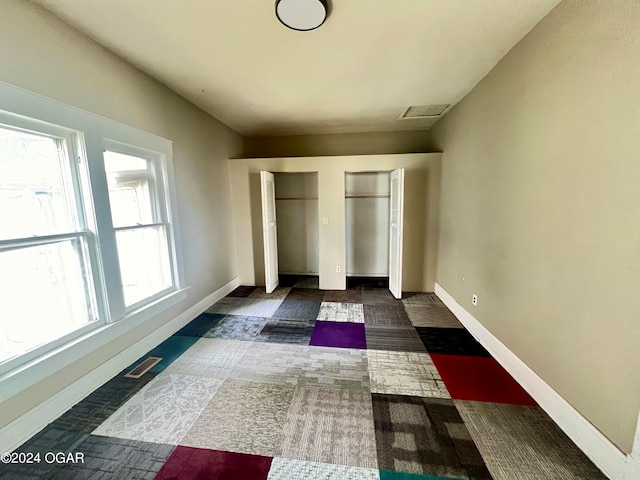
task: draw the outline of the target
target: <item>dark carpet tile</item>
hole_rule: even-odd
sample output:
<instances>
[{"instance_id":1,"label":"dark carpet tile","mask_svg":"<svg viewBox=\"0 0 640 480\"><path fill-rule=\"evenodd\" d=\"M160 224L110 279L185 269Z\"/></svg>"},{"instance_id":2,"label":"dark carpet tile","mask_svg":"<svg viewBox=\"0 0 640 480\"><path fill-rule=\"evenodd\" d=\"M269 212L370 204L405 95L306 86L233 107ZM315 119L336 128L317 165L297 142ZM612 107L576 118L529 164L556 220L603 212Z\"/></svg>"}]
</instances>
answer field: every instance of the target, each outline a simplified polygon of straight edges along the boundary
<instances>
[{"instance_id":1,"label":"dark carpet tile","mask_svg":"<svg viewBox=\"0 0 640 480\"><path fill-rule=\"evenodd\" d=\"M402 301L395 298L393 296L389 290L376 288L374 289L364 288L361 290L362 294L363 304L368 305L382 305L403 306Z\"/></svg>"},{"instance_id":2,"label":"dark carpet tile","mask_svg":"<svg viewBox=\"0 0 640 480\"><path fill-rule=\"evenodd\" d=\"M156 480L200 479L215 480L266 480L272 461L272 457L197 448L178 446L157 476Z\"/></svg>"},{"instance_id":3,"label":"dark carpet tile","mask_svg":"<svg viewBox=\"0 0 640 480\"><path fill-rule=\"evenodd\" d=\"M145 359L149 357L158 357L163 359L153 366L149 371L151 373L160 373L166 369L170 364L198 341L200 337L192 336L184 336L175 334L166 340L143 356L126 369L124 370L124 374L140 363Z\"/></svg>"},{"instance_id":4,"label":"dark carpet tile","mask_svg":"<svg viewBox=\"0 0 640 480\"><path fill-rule=\"evenodd\" d=\"M411 326L411 323L404 309L401 305L369 305L365 304L363 308L365 324L372 325L380 325Z\"/></svg>"},{"instance_id":5,"label":"dark carpet tile","mask_svg":"<svg viewBox=\"0 0 640 480\"><path fill-rule=\"evenodd\" d=\"M356 289L360 290L365 289L388 289L388 278L370 277L347 277L347 289Z\"/></svg>"},{"instance_id":6,"label":"dark carpet tile","mask_svg":"<svg viewBox=\"0 0 640 480\"><path fill-rule=\"evenodd\" d=\"M56 471L55 475L50 478L53 480L83 480L102 479L119 480L146 479L150 480L154 479L175 448L176 446L115 438L90 435L77 447L76 452L84 453L84 463L68 464Z\"/></svg>"},{"instance_id":7,"label":"dark carpet tile","mask_svg":"<svg viewBox=\"0 0 640 480\"><path fill-rule=\"evenodd\" d=\"M226 296L230 297L247 297L257 288L254 286L240 286Z\"/></svg>"},{"instance_id":8,"label":"dark carpet tile","mask_svg":"<svg viewBox=\"0 0 640 480\"><path fill-rule=\"evenodd\" d=\"M176 333L174 334L177 336L198 337L202 337L222 319L226 315L220 314L203 313Z\"/></svg>"},{"instance_id":9,"label":"dark carpet tile","mask_svg":"<svg viewBox=\"0 0 640 480\"><path fill-rule=\"evenodd\" d=\"M396 471L416 474L480 480L492 480L491 476L453 401L447 399L425 398L397 395L372 394L378 462L379 470Z\"/></svg>"},{"instance_id":10,"label":"dark carpet tile","mask_svg":"<svg viewBox=\"0 0 640 480\"><path fill-rule=\"evenodd\" d=\"M293 300L285 299L272 316L274 318L300 320L316 320L320 309L321 302Z\"/></svg>"},{"instance_id":11,"label":"dark carpet tile","mask_svg":"<svg viewBox=\"0 0 640 480\"><path fill-rule=\"evenodd\" d=\"M285 301L304 301L320 303L322 302L326 292L319 290L315 289L301 288L292 288L285 299Z\"/></svg>"},{"instance_id":12,"label":"dark carpet tile","mask_svg":"<svg viewBox=\"0 0 640 480\"><path fill-rule=\"evenodd\" d=\"M204 337L209 338L219 338L235 340L251 341L260 334L267 322L268 318L258 317L231 315L227 315L205 334Z\"/></svg>"},{"instance_id":13,"label":"dark carpet tile","mask_svg":"<svg viewBox=\"0 0 640 480\"><path fill-rule=\"evenodd\" d=\"M296 282L292 287L296 288L319 289L319 276L300 276Z\"/></svg>"},{"instance_id":14,"label":"dark carpet tile","mask_svg":"<svg viewBox=\"0 0 640 480\"><path fill-rule=\"evenodd\" d=\"M289 344L308 345L316 322L315 320L293 320L274 318L270 318L260 333L255 339L256 342L282 343Z\"/></svg>"},{"instance_id":15,"label":"dark carpet tile","mask_svg":"<svg viewBox=\"0 0 640 480\"><path fill-rule=\"evenodd\" d=\"M280 275L279 276L279 281L278 285L281 287L295 287L293 286L297 283L299 276L297 275L290 275L282 274Z\"/></svg>"},{"instance_id":16,"label":"dark carpet tile","mask_svg":"<svg viewBox=\"0 0 640 480\"><path fill-rule=\"evenodd\" d=\"M353 290L335 291L331 290L325 292L323 300L324 302L347 303L362 303L362 295L360 290Z\"/></svg>"},{"instance_id":17,"label":"dark carpet tile","mask_svg":"<svg viewBox=\"0 0 640 480\"><path fill-rule=\"evenodd\" d=\"M482 346L467 330L458 328L419 327L415 327L426 348L429 353L440 354L480 356L491 356Z\"/></svg>"},{"instance_id":18,"label":"dark carpet tile","mask_svg":"<svg viewBox=\"0 0 640 480\"><path fill-rule=\"evenodd\" d=\"M427 352L414 327L407 326L373 325L365 325L367 346L368 349L393 351L422 352Z\"/></svg>"}]
</instances>

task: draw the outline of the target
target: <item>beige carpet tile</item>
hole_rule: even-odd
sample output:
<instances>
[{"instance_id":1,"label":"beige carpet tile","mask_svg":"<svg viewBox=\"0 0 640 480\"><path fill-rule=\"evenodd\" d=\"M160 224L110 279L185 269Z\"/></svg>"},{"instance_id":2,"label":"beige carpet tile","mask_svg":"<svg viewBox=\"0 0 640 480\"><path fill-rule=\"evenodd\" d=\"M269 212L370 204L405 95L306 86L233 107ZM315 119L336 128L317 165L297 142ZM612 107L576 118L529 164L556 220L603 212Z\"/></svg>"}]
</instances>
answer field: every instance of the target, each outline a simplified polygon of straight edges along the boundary
<instances>
[{"instance_id":1,"label":"beige carpet tile","mask_svg":"<svg viewBox=\"0 0 640 480\"><path fill-rule=\"evenodd\" d=\"M171 374L164 371L130 399L98 428L92 434L150 442L175 444L179 443L222 384L221 380L199 376Z\"/></svg>"},{"instance_id":2,"label":"beige carpet tile","mask_svg":"<svg viewBox=\"0 0 640 480\"><path fill-rule=\"evenodd\" d=\"M539 407L486 402L463 401L455 400L456 405L463 419L495 480L605 480L606 478L548 416Z\"/></svg>"},{"instance_id":3,"label":"beige carpet tile","mask_svg":"<svg viewBox=\"0 0 640 480\"><path fill-rule=\"evenodd\" d=\"M227 380L222 386L180 443L186 446L258 455L271 456L278 455L283 439L283 425L293 397L295 387L288 385L265 384Z\"/></svg>"},{"instance_id":4,"label":"beige carpet tile","mask_svg":"<svg viewBox=\"0 0 640 480\"><path fill-rule=\"evenodd\" d=\"M317 316L317 320L341 322L364 323L364 313L362 304L351 303L329 302L325 301L321 303L320 310Z\"/></svg>"},{"instance_id":5,"label":"beige carpet tile","mask_svg":"<svg viewBox=\"0 0 640 480\"><path fill-rule=\"evenodd\" d=\"M214 338L201 338L189 349L165 369L167 373L186 374L216 378L224 380L228 377L232 370L250 347L253 343L236 340L230 340Z\"/></svg>"},{"instance_id":6,"label":"beige carpet tile","mask_svg":"<svg viewBox=\"0 0 640 480\"><path fill-rule=\"evenodd\" d=\"M451 398L437 370L427 353L388 351L369 350L367 353L368 357L371 386L371 392L376 393L417 396L424 397Z\"/></svg>"},{"instance_id":7,"label":"beige carpet tile","mask_svg":"<svg viewBox=\"0 0 640 480\"><path fill-rule=\"evenodd\" d=\"M410 321L413 326L426 327L460 328L465 328L446 306L426 305L405 305L404 309L406 312Z\"/></svg>"},{"instance_id":8,"label":"beige carpet tile","mask_svg":"<svg viewBox=\"0 0 640 480\"><path fill-rule=\"evenodd\" d=\"M218 302L207 309L207 313L227 314L234 315L257 317L263 317L268 318L272 316L282 303L281 299L248 298L230 297L225 297Z\"/></svg>"},{"instance_id":9,"label":"beige carpet tile","mask_svg":"<svg viewBox=\"0 0 640 480\"><path fill-rule=\"evenodd\" d=\"M280 455L284 458L368 468L377 468L377 459L371 395L367 389L340 389L308 386L303 388L299 386L296 390L284 427L284 439Z\"/></svg>"}]
</instances>

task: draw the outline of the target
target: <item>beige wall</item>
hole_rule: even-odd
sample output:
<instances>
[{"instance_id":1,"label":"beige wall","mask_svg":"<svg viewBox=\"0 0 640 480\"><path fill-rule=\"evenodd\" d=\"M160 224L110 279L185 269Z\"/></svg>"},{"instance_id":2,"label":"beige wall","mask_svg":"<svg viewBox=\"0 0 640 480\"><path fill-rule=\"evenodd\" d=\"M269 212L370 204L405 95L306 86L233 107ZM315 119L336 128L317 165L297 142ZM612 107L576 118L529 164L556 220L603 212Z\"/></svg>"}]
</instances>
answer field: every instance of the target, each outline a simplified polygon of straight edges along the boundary
<instances>
[{"instance_id":1,"label":"beige wall","mask_svg":"<svg viewBox=\"0 0 640 480\"><path fill-rule=\"evenodd\" d=\"M0 26L0 80L164 137L174 141L174 164L180 227L184 255L186 283L191 286L188 300L155 320L128 335L99 349L75 364L0 405L0 426L6 424L179 314L234 278L236 274L227 158L242 155L243 143L242 137L166 88L29 2L2 0Z\"/></svg>"},{"instance_id":2,"label":"beige wall","mask_svg":"<svg viewBox=\"0 0 640 480\"><path fill-rule=\"evenodd\" d=\"M631 450L640 404L640 2L623 0L614 2L564 1L536 26L463 101L432 129L433 147L444 151L437 282L582 414L626 453ZM471 306L471 294L479 294L478 306Z\"/></svg>"},{"instance_id":3,"label":"beige wall","mask_svg":"<svg viewBox=\"0 0 640 480\"><path fill-rule=\"evenodd\" d=\"M433 291L434 286L438 220L440 171L440 153L430 154L376 155L295 158L238 159L230 160L234 229L236 234L238 273L241 284L252 285L264 285L264 259L262 233L259 171L264 170L274 172L295 172L318 171L319 218L329 217L329 225L321 224L319 232L320 289L344 289L346 285L345 274L345 171L380 171L406 168L405 193L405 215L403 281L404 291ZM336 265L342 266L340 274L335 271Z\"/></svg>"},{"instance_id":4,"label":"beige wall","mask_svg":"<svg viewBox=\"0 0 640 480\"><path fill-rule=\"evenodd\" d=\"M287 136L275 137L254 137L245 139L245 157L297 157L352 155L394 154L407 153L419 153L428 152L428 146L429 132L425 130L411 131L359 133Z\"/></svg>"}]
</instances>

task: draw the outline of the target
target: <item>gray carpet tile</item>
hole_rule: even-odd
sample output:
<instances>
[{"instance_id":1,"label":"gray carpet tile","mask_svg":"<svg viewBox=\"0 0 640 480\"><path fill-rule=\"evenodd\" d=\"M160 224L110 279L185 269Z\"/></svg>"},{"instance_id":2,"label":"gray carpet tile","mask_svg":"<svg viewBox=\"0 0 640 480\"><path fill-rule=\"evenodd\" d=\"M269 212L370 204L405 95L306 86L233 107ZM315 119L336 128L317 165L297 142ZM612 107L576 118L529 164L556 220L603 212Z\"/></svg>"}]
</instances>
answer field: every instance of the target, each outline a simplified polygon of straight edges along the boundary
<instances>
[{"instance_id":1,"label":"gray carpet tile","mask_svg":"<svg viewBox=\"0 0 640 480\"><path fill-rule=\"evenodd\" d=\"M462 329L464 327L448 308L444 306L426 304L424 305L405 305L404 308L412 324L417 327L432 327L455 328Z\"/></svg>"},{"instance_id":2,"label":"gray carpet tile","mask_svg":"<svg viewBox=\"0 0 640 480\"><path fill-rule=\"evenodd\" d=\"M292 287L296 288L319 289L319 276L300 276Z\"/></svg>"},{"instance_id":3,"label":"gray carpet tile","mask_svg":"<svg viewBox=\"0 0 640 480\"><path fill-rule=\"evenodd\" d=\"M288 459L277 457L273 459L268 475L267 480L294 480L298 479L303 480L380 480L379 471L376 469L353 467L342 465L331 464Z\"/></svg>"},{"instance_id":4,"label":"gray carpet tile","mask_svg":"<svg viewBox=\"0 0 640 480\"><path fill-rule=\"evenodd\" d=\"M370 381L369 376L367 352L362 349L356 349L321 347L309 347L309 364L304 371L300 383L306 385L315 385L336 388L353 388L369 391Z\"/></svg>"},{"instance_id":5,"label":"gray carpet tile","mask_svg":"<svg viewBox=\"0 0 640 480\"><path fill-rule=\"evenodd\" d=\"M495 480L602 480L606 478L539 407L485 402L461 401L455 400L457 407Z\"/></svg>"},{"instance_id":6,"label":"gray carpet tile","mask_svg":"<svg viewBox=\"0 0 640 480\"><path fill-rule=\"evenodd\" d=\"M363 308L365 323L369 325L386 325L407 326L411 326L411 323L404 309L401 305L367 305L365 304Z\"/></svg>"},{"instance_id":7,"label":"gray carpet tile","mask_svg":"<svg viewBox=\"0 0 640 480\"><path fill-rule=\"evenodd\" d=\"M385 305L402 306L402 302L399 300L394 298L390 291L386 289L373 289L363 288L361 291L362 296L362 300L365 305Z\"/></svg>"},{"instance_id":8,"label":"gray carpet tile","mask_svg":"<svg viewBox=\"0 0 640 480\"><path fill-rule=\"evenodd\" d=\"M264 384L231 380L227 380L190 429L180 444L186 446L258 455L271 456L278 455L283 439L283 425L293 397L295 387L288 385Z\"/></svg>"},{"instance_id":9,"label":"gray carpet tile","mask_svg":"<svg viewBox=\"0 0 640 480\"><path fill-rule=\"evenodd\" d=\"M277 287L272 293L266 293L265 287L256 287L254 291L250 294L248 298L272 299L273 300L284 300L290 291L292 287Z\"/></svg>"},{"instance_id":10,"label":"gray carpet tile","mask_svg":"<svg viewBox=\"0 0 640 480\"><path fill-rule=\"evenodd\" d=\"M414 327L406 326L384 325L365 325L367 348L371 350L403 351L420 352L426 352L424 345Z\"/></svg>"},{"instance_id":11,"label":"gray carpet tile","mask_svg":"<svg viewBox=\"0 0 640 480\"><path fill-rule=\"evenodd\" d=\"M202 338L169 366L165 371L167 373L201 376L221 380L225 380L250 346L251 342L213 338Z\"/></svg>"},{"instance_id":12,"label":"gray carpet tile","mask_svg":"<svg viewBox=\"0 0 640 480\"><path fill-rule=\"evenodd\" d=\"M452 400L409 396L372 394L378 461L380 470L391 471L460 479L488 480L492 478L481 457Z\"/></svg>"},{"instance_id":13,"label":"gray carpet tile","mask_svg":"<svg viewBox=\"0 0 640 480\"><path fill-rule=\"evenodd\" d=\"M280 456L285 458L368 468L377 468L377 462L371 398L369 391L364 389L343 389L309 386L304 387L298 386L296 391L284 425L284 438Z\"/></svg>"},{"instance_id":14,"label":"gray carpet tile","mask_svg":"<svg viewBox=\"0 0 640 480\"><path fill-rule=\"evenodd\" d=\"M321 305L317 318L318 320L340 322L364 323L363 304L330 302L324 301Z\"/></svg>"},{"instance_id":15,"label":"gray carpet tile","mask_svg":"<svg viewBox=\"0 0 640 480\"><path fill-rule=\"evenodd\" d=\"M129 400L98 428L92 434L97 435L160 443L178 444L222 384L221 380L201 376L172 374L165 371Z\"/></svg>"},{"instance_id":16,"label":"gray carpet tile","mask_svg":"<svg viewBox=\"0 0 640 480\"><path fill-rule=\"evenodd\" d=\"M267 317L271 317L276 310L280 307L282 300L254 298L225 297L218 302L207 309L207 313L227 314L244 316Z\"/></svg>"},{"instance_id":17,"label":"gray carpet tile","mask_svg":"<svg viewBox=\"0 0 640 480\"><path fill-rule=\"evenodd\" d=\"M300 319L293 319L271 318L266 324L260 334L255 339L256 342L265 342L280 343L304 345L308 345L315 325L315 320L311 319L302 320Z\"/></svg>"},{"instance_id":18,"label":"gray carpet tile","mask_svg":"<svg viewBox=\"0 0 640 480\"><path fill-rule=\"evenodd\" d=\"M316 320L320 309L321 302L311 301L289 300L289 295L286 300L284 300L277 310L271 315L273 318L299 320Z\"/></svg>"},{"instance_id":19,"label":"gray carpet tile","mask_svg":"<svg viewBox=\"0 0 640 480\"><path fill-rule=\"evenodd\" d=\"M304 372L310 365L310 347L303 345L279 343L270 343L254 342L230 374L230 379L252 382L297 385Z\"/></svg>"},{"instance_id":20,"label":"gray carpet tile","mask_svg":"<svg viewBox=\"0 0 640 480\"><path fill-rule=\"evenodd\" d=\"M408 306L418 306L429 305L445 307L443 303L438 296L433 293L413 292L403 292L402 299L403 305Z\"/></svg>"},{"instance_id":21,"label":"gray carpet tile","mask_svg":"<svg viewBox=\"0 0 640 480\"><path fill-rule=\"evenodd\" d=\"M317 289L299 288L293 287L289 292L285 300L302 301L322 303L325 294L325 292Z\"/></svg>"},{"instance_id":22,"label":"gray carpet tile","mask_svg":"<svg viewBox=\"0 0 640 480\"><path fill-rule=\"evenodd\" d=\"M220 338L232 340L236 340L251 341L258 336L268 321L269 318L232 315L227 315L214 326L205 333L202 337L211 338Z\"/></svg>"},{"instance_id":23,"label":"gray carpet tile","mask_svg":"<svg viewBox=\"0 0 640 480\"><path fill-rule=\"evenodd\" d=\"M444 383L430 357L427 353L368 350L367 352L372 393L377 393L420 396L425 397L450 398L450 395Z\"/></svg>"},{"instance_id":24,"label":"gray carpet tile","mask_svg":"<svg viewBox=\"0 0 640 480\"><path fill-rule=\"evenodd\" d=\"M336 291L334 290L326 291L324 296L323 301L327 302L348 303L362 303L362 295L360 289L356 290L352 290Z\"/></svg>"}]
</instances>

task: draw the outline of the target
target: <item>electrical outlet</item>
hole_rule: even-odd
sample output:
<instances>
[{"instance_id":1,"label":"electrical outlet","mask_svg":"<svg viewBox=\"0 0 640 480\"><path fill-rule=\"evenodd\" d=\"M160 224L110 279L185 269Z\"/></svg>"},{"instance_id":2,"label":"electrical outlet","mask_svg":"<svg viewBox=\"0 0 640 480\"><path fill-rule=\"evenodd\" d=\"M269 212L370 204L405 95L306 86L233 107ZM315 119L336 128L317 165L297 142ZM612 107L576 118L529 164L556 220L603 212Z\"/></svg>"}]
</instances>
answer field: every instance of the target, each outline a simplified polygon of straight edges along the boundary
<instances>
[{"instance_id":1,"label":"electrical outlet","mask_svg":"<svg viewBox=\"0 0 640 480\"><path fill-rule=\"evenodd\" d=\"M338 264L338 266L336 266L336 272L339 273L341 272L341 268Z\"/></svg>"},{"instance_id":2,"label":"electrical outlet","mask_svg":"<svg viewBox=\"0 0 640 480\"><path fill-rule=\"evenodd\" d=\"M473 294L472 297L472 304L475 306L477 306L478 299L476 294Z\"/></svg>"},{"instance_id":3,"label":"electrical outlet","mask_svg":"<svg viewBox=\"0 0 640 480\"><path fill-rule=\"evenodd\" d=\"M323 223L324 225L328 225L329 223L329 217L323 217Z\"/></svg>"}]
</instances>

